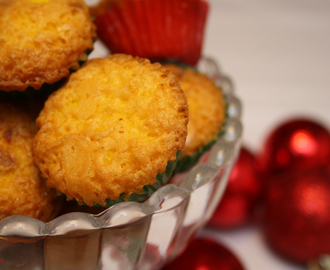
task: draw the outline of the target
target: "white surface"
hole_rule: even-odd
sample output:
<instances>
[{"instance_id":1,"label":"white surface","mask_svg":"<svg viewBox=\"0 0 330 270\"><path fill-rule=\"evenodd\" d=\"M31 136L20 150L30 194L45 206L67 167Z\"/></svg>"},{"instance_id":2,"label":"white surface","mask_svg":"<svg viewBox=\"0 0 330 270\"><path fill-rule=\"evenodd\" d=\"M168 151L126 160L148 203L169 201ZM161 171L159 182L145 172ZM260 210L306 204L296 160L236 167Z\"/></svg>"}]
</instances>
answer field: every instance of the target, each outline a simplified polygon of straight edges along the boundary
<instances>
[{"instance_id":1,"label":"white surface","mask_svg":"<svg viewBox=\"0 0 330 270\"><path fill-rule=\"evenodd\" d=\"M210 0L211 12L208 21L203 51L205 55L214 57L220 65L223 71L231 77L234 82L236 94L240 97L243 105L244 144L255 152L259 151L265 138L277 124L296 116L306 116L322 123L329 129L330 125L330 0L281 0L277 1L247 0ZM218 232L205 230L200 234L210 236L223 243L237 255L247 270L298 270L306 268L285 261L276 255L266 244L260 228L245 228L235 230Z\"/></svg>"}]
</instances>

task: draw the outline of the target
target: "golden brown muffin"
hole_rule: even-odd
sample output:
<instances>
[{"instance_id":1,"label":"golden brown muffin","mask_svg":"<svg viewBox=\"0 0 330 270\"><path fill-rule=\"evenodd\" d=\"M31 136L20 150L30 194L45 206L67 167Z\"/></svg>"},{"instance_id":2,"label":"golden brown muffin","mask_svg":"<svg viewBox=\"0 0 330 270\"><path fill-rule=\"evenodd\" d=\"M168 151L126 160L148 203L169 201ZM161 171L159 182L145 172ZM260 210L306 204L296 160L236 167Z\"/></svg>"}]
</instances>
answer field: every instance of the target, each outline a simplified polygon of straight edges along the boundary
<instances>
[{"instance_id":1,"label":"golden brown muffin","mask_svg":"<svg viewBox=\"0 0 330 270\"><path fill-rule=\"evenodd\" d=\"M0 219L13 215L25 215L33 217L43 221L49 221L55 217L59 211L61 204L55 190L48 188L45 180L41 178L41 174L38 168L33 161L32 144L32 140L37 131L36 124L27 114L8 102L0 98Z\"/></svg>"},{"instance_id":2,"label":"golden brown muffin","mask_svg":"<svg viewBox=\"0 0 330 270\"><path fill-rule=\"evenodd\" d=\"M184 156L191 156L201 149L204 146L217 139L222 130L222 126L225 120L226 110L226 104L221 90L216 85L213 80L206 75L198 72L190 68L182 68L173 64L164 64L165 67L176 75L183 90L187 98L189 109L189 119L187 140L185 146L180 155L180 159Z\"/></svg>"},{"instance_id":3,"label":"golden brown muffin","mask_svg":"<svg viewBox=\"0 0 330 270\"><path fill-rule=\"evenodd\" d=\"M89 11L88 7L83 0L0 0L0 90L7 91L17 90L23 91L29 86L38 89L45 83L51 84L69 75L71 69L77 69L79 60L86 60L87 56L85 52L93 49L93 42L96 37L95 27L90 17Z\"/></svg>"},{"instance_id":4,"label":"golden brown muffin","mask_svg":"<svg viewBox=\"0 0 330 270\"><path fill-rule=\"evenodd\" d=\"M66 195L69 200L74 198L80 203L84 202L90 206L97 204L105 205L108 199L117 200L121 194L125 194L127 199L132 193L141 193L145 185L153 185L156 181L156 175L161 174L165 171L168 163L175 160L177 151L183 148L187 132L188 112L186 98L175 76L158 63L152 65L149 60L121 54L110 55L107 59L92 59L70 77L66 85L59 89L46 101L45 106L37 119L37 124L40 128L34 140L34 148L35 160L48 184Z\"/></svg>"}]
</instances>

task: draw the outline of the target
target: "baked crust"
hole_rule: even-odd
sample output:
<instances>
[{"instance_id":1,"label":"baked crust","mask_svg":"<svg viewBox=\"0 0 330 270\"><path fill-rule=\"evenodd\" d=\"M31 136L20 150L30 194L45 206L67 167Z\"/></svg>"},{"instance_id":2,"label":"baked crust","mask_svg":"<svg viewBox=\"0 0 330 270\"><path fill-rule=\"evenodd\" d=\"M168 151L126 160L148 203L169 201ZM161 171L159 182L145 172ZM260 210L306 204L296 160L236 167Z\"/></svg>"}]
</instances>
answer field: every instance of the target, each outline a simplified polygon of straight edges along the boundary
<instances>
[{"instance_id":1,"label":"baked crust","mask_svg":"<svg viewBox=\"0 0 330 270\"><path fill-rule=\"evenodd\" d=\"M189 115L188 134L184 149L182 151L180 157L185 156L191 156L203 146L204 146L215 140L222 129L222 126L225 120L226 110L226 104L221 90L216 85L213 80L206 75L198 72L190 68L180 68L179 66L172 64L164 64L165 67L176 75L183 90L187 98L189 109Z\"/></svg>"},{"instance_id":2,"label":"baked crust","mask_svg":"<svg viewBox=\"0 0 330 270\"><path fill-rule=\"evenodd\" d=\"M84 202L90 206L97 204L105 205L107 199L117 200L123 192L127 198L132 193L141 193L144 185L150 185L156 183L156 175L164 172L169 161L175 161L177 151L182 149L186 140L188 117L188 111L186 98L175 76L158 63L152 65L149 60L122 54L114 54L105 59L92 59L70 77L66 85L59 89L46 101L45 106L37 119L37 124L40 128L34 140L34 148L35 160L48 184L66 195L69 200L74 198L80 203Z\"/></svg>"},{"instance_id":3,"label":"baked crust","mask_svg":"<svg viewBox=\"0 0 330 270\"><path fill-rule=\"evenodd\" d=\"M45 83L51 84L69 75L71 69L75 69L79 68L78 61L87 59L86 51L93 49L93 42L96 38L96 30L90 16L88 7L83 0L0 0L0 90L6 91L10 91L14 90L23 91L29 86L38 89Z\"/></svg>"},{"instance_id":4,"label":"baked crust","mask_svg":"<svg viewBox=\"0 0 330 270\"><path fill-rule=\"evenodd\" d=\"M13 215L25 215L33 217L46 222L51 220L56 216L60 209L61 204L59 198L56 194L55 190L51 189L46 186L46 181L40 177L40 172L33 160L32 147L32 140L37 131L36 123L25 112L20 110L13 105L0 99L0 195L0 219Z\"/></svg>"}]
</instances>

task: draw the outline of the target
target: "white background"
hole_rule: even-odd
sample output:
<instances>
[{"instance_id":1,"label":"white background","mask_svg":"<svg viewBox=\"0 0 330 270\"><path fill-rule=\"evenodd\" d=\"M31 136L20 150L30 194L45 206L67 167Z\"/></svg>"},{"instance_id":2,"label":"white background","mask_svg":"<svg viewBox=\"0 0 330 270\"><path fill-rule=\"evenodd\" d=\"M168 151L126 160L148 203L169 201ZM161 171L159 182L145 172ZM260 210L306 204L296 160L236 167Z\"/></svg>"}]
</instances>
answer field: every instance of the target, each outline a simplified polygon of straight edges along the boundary
<instances>
[{"instance_id":1,"label":"white background","mask_svg":"<svg viewBox=\"0 0 330 270\"><path fill-rule=\"evenodd\" d=\"M240 98L243 104L243 123L244 127L243 144L255 153L259 152L267 135L279 124L294 117L307 117L321 123L326 127L330 128L330 0L280 0L276 1L254 0L210 0L210 11L206 27L203 55L215 58L220 65L222 71L230 76L234 83L236 95ZM302 270L307 268L289 262L276 255L266 244L261 231L258 225L229 231L211 231L206 229L202 231L201 235L212 237L226 246L237 256L247 270ZM90 3L95 0L85 0Z\"/></svg>"},{"instance_id":2,"label":"white background","mask_svg":"<svg viewBox=\"0 0 330 270\"><path fill-rule=\"evenodd\" d=\"M243 121L245 129L244 135L245 141L250 147L256 150L260 149L261 143L273 127L282 121L294 116L303 115L315 118L330 127L330 1L324 0L281 0L275 1L253 0L210 0L211 7L205 35L204 54L215 58L221 66L223 71L231 76L235 84L237 94L241 99L244 106Z\"/></svg>"},{"instance_id":3,"label":"white background","mask_svg":"<svg viewBox=\"0 0 330 270\"><path fill-rule=\"evenodd\" d=\"M280 0L276 1L248 0L210 0L211 8L205 35L204 54L215 58L224 72L230 76L234 82L236 93L243 103L244 144L257 154L260 150L266 137L276 125L294 117L303 116L320 122L329 129L330 125L330 1L324 0ZM201 234L213 237L233 251L240 260L247 270L295 270L306 269L306 267L293 264L277 256L266 244L260 228L252 227L220 232L204 230Z\"/></svg>"}]
</instances>

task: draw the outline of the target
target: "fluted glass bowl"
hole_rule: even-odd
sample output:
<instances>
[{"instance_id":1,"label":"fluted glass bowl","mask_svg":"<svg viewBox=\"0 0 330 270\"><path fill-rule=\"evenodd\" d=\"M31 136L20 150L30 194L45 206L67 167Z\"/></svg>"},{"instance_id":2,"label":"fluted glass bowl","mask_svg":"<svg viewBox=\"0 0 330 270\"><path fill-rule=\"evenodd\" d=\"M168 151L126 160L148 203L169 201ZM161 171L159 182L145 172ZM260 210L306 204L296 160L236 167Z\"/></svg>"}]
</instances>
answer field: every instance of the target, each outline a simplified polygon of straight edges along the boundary
<instances>
[{"instance_id":1,"label":"fluted glass bowl","mask_svg":"<svg viewBox=\"0 0 330 270\"><path fill-rule=\"evenodd\" d=\"M93 269L120 270L141 269L145 270L154 269L159 269L167 262L175 257L184 249L191 238L206 224L213 213L221 198L227 183L230 172L236 160L239 150L242 132L242 126L240 121L241 109L240 101L235 97L230 79L222 74L213 59L203 57L198 64L200 71L209 75L222 88L228 104L228 116L225 127L225 132L211 149L207 160L196 164L188 173L181 176L182 180L176 184L171 183L160 188L145 203L127 202L119 203L96 215L80 212L68 213L60 216L48 223L26 216L11 216L0 221L0 269L57 269L62 270L71 269L88 270Z\"/></svg>"}]
</instances>

